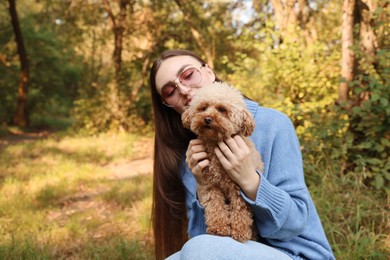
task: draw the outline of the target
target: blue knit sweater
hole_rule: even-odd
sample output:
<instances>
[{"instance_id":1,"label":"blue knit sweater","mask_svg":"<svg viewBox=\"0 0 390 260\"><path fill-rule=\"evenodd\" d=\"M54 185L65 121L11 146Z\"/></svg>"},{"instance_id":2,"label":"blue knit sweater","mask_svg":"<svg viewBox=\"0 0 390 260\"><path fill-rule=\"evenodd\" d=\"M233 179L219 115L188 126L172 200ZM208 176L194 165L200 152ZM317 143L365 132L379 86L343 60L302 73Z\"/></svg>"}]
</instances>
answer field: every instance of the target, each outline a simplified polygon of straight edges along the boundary
<instances>
[{"instance_id":1,"label":"blue knit sweater","mask_svg":"<svg viewBox=\"0 0 390 260\"><path fill-rule=\"evenodd\" d=\"M254 101L245 100L248 109L253 114L256 125L254 132L251 138L262 157L264 164L264 173L260 173L261 179L255 202L251 200L242 193L243 198L250 204L254 212L254 220L261 237L262 242L287 253L294 259L335 259L326 237L317 212L305 183L303 171L302 159L299 142L292 124L289 118L283 114L275 110L258 106ZM206 227L204 219L204 209L197 200L196 191L196 180L184 161L181 171L181 177L185 187L188 222L188 233L191 238L206 233Z\"/></svg>"}]
</instances>

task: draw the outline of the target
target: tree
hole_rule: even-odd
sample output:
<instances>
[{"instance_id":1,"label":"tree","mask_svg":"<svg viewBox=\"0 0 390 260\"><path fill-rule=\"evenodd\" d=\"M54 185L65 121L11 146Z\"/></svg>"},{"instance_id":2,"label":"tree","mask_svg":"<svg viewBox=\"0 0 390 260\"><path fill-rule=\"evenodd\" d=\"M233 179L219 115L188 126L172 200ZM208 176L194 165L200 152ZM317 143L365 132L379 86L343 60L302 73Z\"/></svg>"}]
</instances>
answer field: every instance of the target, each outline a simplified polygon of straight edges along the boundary
<instances>
[{"instance_id":1,"label":"tree","mask_svg":"<svg viewBox=\"0 0 390 260\"><path fill-rule=\"evenodd\" d=\"M350 92L351 92L350 85L353 80L355 80L357 75L362 74L369 74L376 73L377 66L376 53L377 55L378 43L377 36L373 28L374 20L374 14L377 9L377 4L370 0L344 0L343 5L342 36L342 57L341 62L342 66L341 73L342 81L339 87L339 94L338 103L348 110L349 109L354 106L360 106L363 101L368 99L370 94L368 91L362 91L357 96L351 97ZM354 28L358 27L358 32L354 34ZM358 52L359 59L358 60L355 53Z\"/></svg>"},{"instance_id":2,"label":"tree","mask_svg":"<svg viewBox=\"0 0 390 260\"><path fill-rule=\"evenodd\" d=\"M119 81L121 70L122 59L123 41L123 36L126 29L125 24L127 13L127 8L130 4L130 9L134 3L129 0L119 0L119 15L115 16L109 3L108 0L104 0L105 8L112 23L112 28L114 35L114 47L113 58L115 66L115 74L117 81Z\"/></svg>"},{"instance_id":3,"label":"tree","mask_svg":"<svg viewBox=\"0 0 390 260\"><path fill-rule=\"evenodd\" d=\"M206 57L206 61L210 67L214 67L215 53L215 41L214 39L215 35L209 30L210 26L202 26L196 27L194 21L196 17L199 21L203 20L203 24L205 22L200 15L203 11L201 5L197 3L184 1L180 0L174 0L179 7L183 13L184 20L189 27L191 31L192 35L196 42L199 48L204 54ZM202 33L202 29L206 31L205 33Z\"/></svg>"},{"instance_id":4,"label":"tree","mask_svg":"<svg viewBox=\"0 0 390 260\"><path fill-rule=\"evenodd\" d=\"M188 31L191 36L187 39L180 37L182 41L188 41L190 45L202 53L207 64L212 67L215 68L221 65L221 61L215 59L229 52L233 52L234 41L225 41L229 37L233 37L237 31L232 22L232 15L230 11L237 3L226 1L191 1L175 0L176 3L182 15L182 32L184 37Z\"/></svg>"},{"instance_id":5,"label":"tree","mask_svg":"<svg viewBox=\"0 0 390 260\"><path fill-rule=\"evenodd\" d=\"M295 41L300 35L296 33L298 27L302 33L305 40L306 40L306 44L310 44L317 39L317 31L315 26L314 19L312 10L309 6L308 0L266 0L264 4L266 13L267 11L268 13L271 8L273 13L277 30L280 32L283 37L280 41ZM253 0L256 10L261 10L262 0Z\"/></svg>"},{"instance_id":6,"label":"tree","mask_svg":"<svg viewBox=\"0 0 390 260\"><path fill-rule=\"evenodd\" d=\"M15 0L9 0L9 10L11 17L11 19L17 45L17 49L19 57L21 69L19 80L16 109L14 114L13 121L14 124L20 127L25 127L29 125L28 108L28 95L29 73L29 68L27 54L25 47L22 33L20 27L16 7Z\"/></svg>"},{"instance_id":7,"label":"tree","mask_svg":"<svg viewBox=\"0 0 390 260\"><path fill-rule=\"evenodd\" d=\"M355 0L344 0L343 5L342 28L342 36L341 40L342 48L341 71L341 76L343 79L339 86L338 97L338 103L342 103L346 104L349 100L349 83L352 81L354 73L354 65L355 57L354 53L352 49L353 45L353 34L354 20Z\"/></svg>"},{"instance_id":8,"label":"tree","mask_svg":"<svg viewBox=\"0 0 390 260\"><path fill-rule=\"evenodd\" d=\"M109 3L108 0L104 0L105 8L112 23L112 28L114 35L114 44L113 59L115 67L115 83L109 83L110 93L110 104L112 116L118 121L118 127L122 130L128 128L125 122L126 115L122 107L122 103L120 99L120 92L119 87L122 81L122 60L123 40L123 36L126 29L125 24L127 12L127 8L129 5L131 9L134 3L133 1L127 0L119 0L119 14L115 16Z\"/></svg>"},{"instance_id":9,"label":"tree","mask_svg":"<svg viewBox=\"0 0 390 260\"><path fill-rule=\"evenodd\" d=\"M388 175L390 168L388 162L390 142L388 142L390 119L389 101L388 52L386 45L377 40L382 38L384 22L388 17L383 16L387 5L384 1L358 0L344 0L343 11L342 52L342 66L341 75L343 79L339 86L339 92L338 103L348 117L348 133L350 137L351 143L347 150L347 156L348 166L345 171L364 172L365 179L373 184L379 189L386 187L390 179Z\"/></svg>"}]
</instances>

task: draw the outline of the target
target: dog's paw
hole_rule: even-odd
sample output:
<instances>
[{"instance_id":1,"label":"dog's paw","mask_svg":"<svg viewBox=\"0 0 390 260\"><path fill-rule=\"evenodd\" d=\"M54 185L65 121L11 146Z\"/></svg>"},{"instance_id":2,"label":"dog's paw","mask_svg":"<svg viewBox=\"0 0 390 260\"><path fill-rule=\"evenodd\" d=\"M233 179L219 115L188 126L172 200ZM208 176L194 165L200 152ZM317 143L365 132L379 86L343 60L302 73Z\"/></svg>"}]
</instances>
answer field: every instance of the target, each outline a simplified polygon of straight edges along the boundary
<instances>
[{"instance_id":1,"label":"dog's paw","mask_svg":"<svg viewBox=\"0 0 390 260\"><path fill-rule=\"evenodd\" d=\"M231 230L229 226L223 225L218 225L220 226L216 226L207 228L207 233L219 236L231 236Z\"/></svg>"},{"instance_id":2,"label":"dog's paw","mask_svg":"<svg viewBox=\"0 0 390 260\"><path fill-rule=\"evenodd\" d=\"M251 240L252 236L252 232L245 232L245 231L243 232L242 230L238 231L232 230L231 237L236 240L240 242L245 242L249 240Z\"/></svg>"}]
</instances>

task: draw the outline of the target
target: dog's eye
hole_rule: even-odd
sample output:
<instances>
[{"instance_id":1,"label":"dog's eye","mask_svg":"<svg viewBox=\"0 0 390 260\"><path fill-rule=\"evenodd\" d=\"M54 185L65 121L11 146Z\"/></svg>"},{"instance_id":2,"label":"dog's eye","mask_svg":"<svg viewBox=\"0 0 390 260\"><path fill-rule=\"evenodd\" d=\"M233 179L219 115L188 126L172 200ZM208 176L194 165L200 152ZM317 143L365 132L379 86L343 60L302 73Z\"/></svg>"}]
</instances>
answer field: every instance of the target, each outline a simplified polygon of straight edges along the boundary
<instances>
[{"instance_id":1,"label":"dog's eye","mask_svg":"<svg viewBox=\"0 0 390 260\"><path fill-rule=\"evenodd\" d=\"M226 112L226 108L221 106L217 108L218 111L222 113Z\"/></svg>"},{"instance_id":2,"label":"dog's eye","mask_svg":"<svg viewBox=\"0 0 390 260\"><path fill-rule=\"evenodd\" d=\"M199 110L202 111L206 111L208 107L206 106L201 106Z\"/></svg>"}]
</instances>

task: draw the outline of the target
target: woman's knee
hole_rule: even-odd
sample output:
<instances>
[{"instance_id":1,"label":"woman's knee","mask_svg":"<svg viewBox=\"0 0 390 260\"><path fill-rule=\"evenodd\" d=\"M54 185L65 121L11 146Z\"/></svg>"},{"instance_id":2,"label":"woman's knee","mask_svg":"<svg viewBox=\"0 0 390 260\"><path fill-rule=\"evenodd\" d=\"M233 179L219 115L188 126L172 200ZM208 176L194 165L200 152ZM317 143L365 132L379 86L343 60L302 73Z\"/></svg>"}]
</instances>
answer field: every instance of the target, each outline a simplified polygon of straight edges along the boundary
<instances>
[{"instance_id":1,"label":"woman's knee","mask_svg":"<svg viewBox=\"0 0 390 260\"><path fill-rule=\"evenodd\" d=\"M214 245L221 244L217 240L221 238L222 237L211 236L213 235L202 234L204 235L199 235L193 238L186 242L182 248L181 253L181 258L184 259L210 259L210 256L214 255L216 249Z\"/></svg>"},{"instance_id":2,"label":"woman's knee","mask_svg":"<svg viewBox=\"0 0 390 260\"><path fill-rule=\"evenodd\" d=\"M242 253L245 246L241 243L236 241L229 237L224 237L205 234L194 237L191 239L182 247L181 254L181 259L191 260L196 259L241 259L237 256L242 256Z\"/></svg>"},{"instance_id":3,"label":"woman's knee","mask_svg":"<svg viewBox=\"0 0 390 260\"><path fill-rule=\"evenodd\" d=\"M241 243L229 237L223 237L204 234L195 237L186 242L180 253L181 259L189 260L208 259L242 259L291 259L288 255L272 247L253 241L249 241L245 243Z\"/></svg>"}]
</instances>

